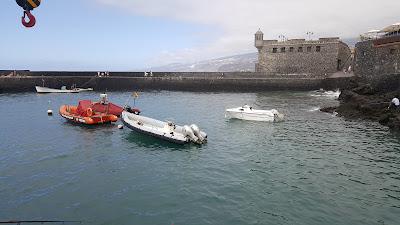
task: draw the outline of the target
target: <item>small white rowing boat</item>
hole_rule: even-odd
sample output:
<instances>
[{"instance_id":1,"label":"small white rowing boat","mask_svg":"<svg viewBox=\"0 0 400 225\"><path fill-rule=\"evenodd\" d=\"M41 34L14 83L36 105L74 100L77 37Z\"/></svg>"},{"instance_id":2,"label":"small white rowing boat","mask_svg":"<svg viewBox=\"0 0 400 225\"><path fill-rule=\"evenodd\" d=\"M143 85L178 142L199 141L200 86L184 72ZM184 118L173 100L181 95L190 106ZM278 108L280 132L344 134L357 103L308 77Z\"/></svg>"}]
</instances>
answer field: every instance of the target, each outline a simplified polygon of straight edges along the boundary
<instances>
[{"instance_id":1,"label":"small white rowing boat","mask_svg":"<svg viewBox=\"0 0 400 225\"><path fill-rule=\"evenodd\" d=\"M228 118L232 118L245 120L258 121L263 121L274 122L283 121L284 117L284 115L280 113L275 109L269 110L259 110L253 109L251 106L245 105L244 106L235 108L227 109L226 110L225 117Z\"/></svg>"},{"instance_id":2,"label":"small white rowing boat","mask_svg":"<svg viewBox=\"0 0 400 225\"><path fill-rule=\"evenodd\" d=\"M93 91L93 89L91 88L80 88L66 89L66 87L64 86L61 87L61 89L57 89L49 88L45 87L35 86L37 93L77 93L87 91Z\"/></svg>"},{"instance_id":3,"label":"small white rowing boat","mask_svg":"<svg viewBox=\"0 0 400 225\"><path fill-rule=\"evenodd\" d=\"M190 125L180 126L176 125L171 122L165 122L151 118L142 116L136 114L123 111L121 117L122 122L129 128L140 133L149 135L172 142L180 144L191 143L202 144L207 142L207 134L199 129L195 124Z\"/></svg>"}]
</instances>

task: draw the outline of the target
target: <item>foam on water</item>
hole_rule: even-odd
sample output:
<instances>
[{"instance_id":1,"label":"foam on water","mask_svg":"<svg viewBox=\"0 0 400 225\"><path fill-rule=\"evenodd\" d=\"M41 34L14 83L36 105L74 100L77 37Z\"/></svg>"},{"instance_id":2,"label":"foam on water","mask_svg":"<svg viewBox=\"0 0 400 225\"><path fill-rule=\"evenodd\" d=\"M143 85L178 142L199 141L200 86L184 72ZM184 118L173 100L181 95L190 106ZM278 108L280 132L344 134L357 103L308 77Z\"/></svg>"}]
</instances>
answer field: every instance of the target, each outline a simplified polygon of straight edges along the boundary
<instances>
[{"instance_id":1,"label":"foam on water","mask_svg":"<svg viewBox=\"0 0 400 225\"><path fill-rule=\"evenodd\" d=\"M340 96L341 92L340 90L331 91L327 91L319 90L318 91L314 91L310 93L310 96L317 97L326 97L336 99Z\"/></svg>"},{"instance_id":2,"label":"foam on water","mask_svg":"<svg viewBox=\"0 0 400 225\"><path fill-rule=\"evenodd\" d=\"M320 110L322 108L320 107L313 107L307 111L311 112L315 112Z\"/></svg>"}]
</instances>

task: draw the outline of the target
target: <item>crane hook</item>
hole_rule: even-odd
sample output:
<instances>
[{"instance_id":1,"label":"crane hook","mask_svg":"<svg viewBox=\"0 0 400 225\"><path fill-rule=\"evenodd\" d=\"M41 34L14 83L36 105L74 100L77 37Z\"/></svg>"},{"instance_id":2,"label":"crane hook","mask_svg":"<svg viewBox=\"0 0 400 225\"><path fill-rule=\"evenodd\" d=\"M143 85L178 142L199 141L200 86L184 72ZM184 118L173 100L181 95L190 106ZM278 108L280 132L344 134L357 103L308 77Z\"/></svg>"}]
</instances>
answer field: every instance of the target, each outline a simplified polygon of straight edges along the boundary
<instances>
[{"instance_id":1,"label":"crane hook","mask_svg":"<svg viewBox=\"0 0 400 225\"><path fill-rule=\"evenodd\" d=\"M36 20L34 16L34 15L31 14L30 10L26 10L25 9L24 14L21 20L23 25L28 28L30 28L34 26L36 22ZM29 20L27 22L26 20L26 16L27 16Z\"/></svg>"}]
</instances>

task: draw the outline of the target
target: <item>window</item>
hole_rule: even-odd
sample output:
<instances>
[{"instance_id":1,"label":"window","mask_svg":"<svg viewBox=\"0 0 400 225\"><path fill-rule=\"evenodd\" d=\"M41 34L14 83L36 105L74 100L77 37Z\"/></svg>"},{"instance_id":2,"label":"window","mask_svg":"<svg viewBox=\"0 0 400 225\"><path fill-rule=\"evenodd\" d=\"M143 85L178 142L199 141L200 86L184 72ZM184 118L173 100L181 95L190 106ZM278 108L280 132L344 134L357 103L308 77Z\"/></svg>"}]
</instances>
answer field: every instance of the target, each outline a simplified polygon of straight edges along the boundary
<instances>
[{"instance_id":1,"label":"window","mask_svg":"<svg viewBox=\"0 0 400 225\"><path fill-rule=\"evenodd\" d=\"M390 54L395 54L396 53L396 49L390 49Z\"/></svg>"},{"instance_id":2,"label":"window","mask_svg":"<svg viewBox=\"0 0 400 225\"><path fill-rule=\"evenodd\" d=\"M311 52L312 47L310 46L307 47L307 52Z\"/></svg>"},{"instance_id":3,"label":"window","mask_svg":"<svg viewBox=\"0 0 400 225\"><path fill-rule=\"evenodd\" d=\"M321 46L316 46L316 52L320 52L321 50Z\"/></svg>"},{"instance_id":4,"label":"window","mask_svg":"<svg viewBox=\"0 0 400 225\"><path fill-rule=\"evenodd\" d=\"M298 52L303 52L303 47L299 47L298 50Z\"/></svg>"},{"instance_id":5,"label":"window","mask_svg":"<svg viewBox=\"0 0 400 225\"><path fill-rule=\"evenodd\" d=\"M289 52L294 52L294 47L290 47L289 50Z\"/></svg>"},{"instance_id":6,"label":"window","mask_svg":"<svg viewBox=\"0 0 400 225\"><path fill-rule=\"evenodd\" d=\"M273 53L277 53L277 48L273 48L273 52L272 50Z\"/></svg>"},{"instance_id":7,"label":"window","mask_svg":"<svg viewBox=\"0 0 400 225\"><path fill-rule=\"evenodd\" d=\"M283 48L282 46L281 51L283 54L286 50L286 48L284 47Z\"/></svg>"}]
</instances>

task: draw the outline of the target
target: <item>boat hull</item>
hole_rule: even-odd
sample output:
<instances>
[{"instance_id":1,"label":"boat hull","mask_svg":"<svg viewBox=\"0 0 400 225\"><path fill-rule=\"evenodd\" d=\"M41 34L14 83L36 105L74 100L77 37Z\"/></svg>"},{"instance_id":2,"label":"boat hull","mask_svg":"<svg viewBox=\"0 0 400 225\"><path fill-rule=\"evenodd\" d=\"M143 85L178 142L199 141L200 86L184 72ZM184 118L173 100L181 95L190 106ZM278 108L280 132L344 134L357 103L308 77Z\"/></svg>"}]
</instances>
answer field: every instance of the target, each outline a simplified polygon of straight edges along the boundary
<instances>
[{"instance_id":1,"label":"boat hull","mask_svg":"<svg viewBox=\"0 0 400 225\"><path fill-rule=\"evenodd\" d=\"M87 91L93 91L93 89L91 88L84 89L82 88L78 88L70 90L66 89L57 89L49 88L45 87L35 86L36 92L39 93L77 93Z\"/></svg>"},{"instance_id":2,"label":"boat hull","mask_svg":"<svg viewBox=\"0 0 400 225\"><path fill-rule=\"evenodd\" d=\"M174 143L179 144L185 144L189 142L189 139L182 134L175 130L181 129L179 126L174 130L166 128L167 123L138 115L124 111L121 116L121 119L125 126L136 132L144 134L151 136Z\"/></svg>"},{"instance_id":3,"label":"boat hull","mask_svg":"<svg viewBox=\"0 0 400 225\"><path fill-rule=\"evenodd\" d=\"M93 88L75 88L77 89L73 89L79 92L82 92L93 91Z\"/></svg>"},{"instance_id":4,"label":"boat hull","mask_svg":"<svg viewBox=\"0 0 400 225\"><path fill-rule=\"evenodd\" d=\"M253 107L246 105L244 105L244 106L236 108L226 109L225 116L226 117L244 120L256 121L260 121L273 122L283 121L284 117L284 115L280 113L275 109L267 110L261 110L253 109Z\"/></svg>"},{"instance_id":5,"label":"boat hull","mask_svg":"<svg viewBox=\"0 0 400 225\"><path fill-rule=\"evenodd\" d=\"M274 115L262 114L256 114L252 113L242 112L228 111L227 109L226 113L226 117L238 119L244 120L255 121L260 121L273 122L275 121L275 117Z\"/></svg>"},{"instance_id":6,"label":"boat hull","mask_svg":"<svg viewBox=\"0 0 400 225\"><path fill-rule=\"evenodd\" d=\"M119 119L116 115L100 113L95 113L94 115L90 116L82 116L77 113L77 106L62 105L59 110L59 114L64 118L71 122L89 125L103 124L108 123L115 122Z\"/></svg>"}]
</instances>

